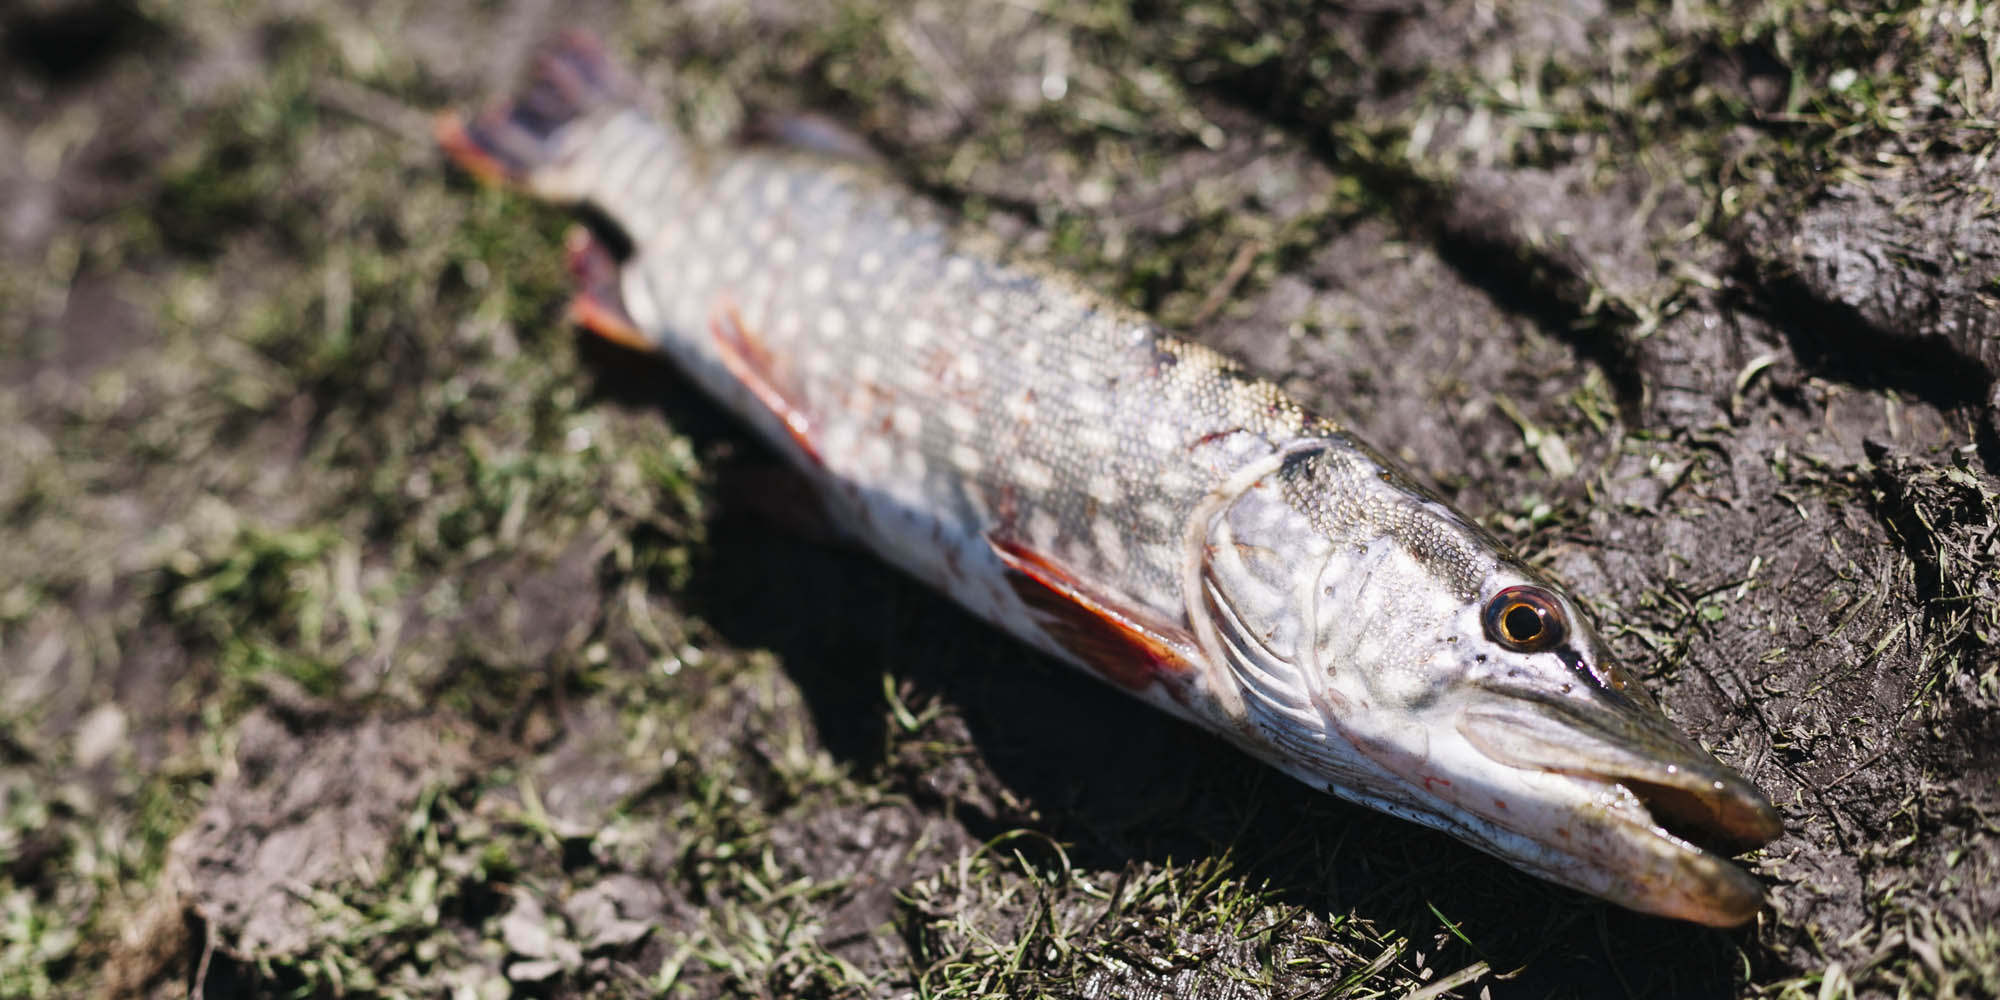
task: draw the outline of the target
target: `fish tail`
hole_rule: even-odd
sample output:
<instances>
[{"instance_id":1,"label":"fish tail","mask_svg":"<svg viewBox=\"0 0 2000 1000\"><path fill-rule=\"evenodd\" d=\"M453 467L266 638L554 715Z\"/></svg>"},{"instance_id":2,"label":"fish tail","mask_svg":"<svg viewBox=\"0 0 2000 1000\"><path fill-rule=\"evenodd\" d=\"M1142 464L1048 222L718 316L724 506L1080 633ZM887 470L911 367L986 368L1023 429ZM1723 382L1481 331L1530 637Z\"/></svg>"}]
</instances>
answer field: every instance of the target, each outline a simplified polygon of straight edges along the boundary
<instances>
[{"instance_id":1,"label":"fish tail","mask_svg":"<svg viewBox=\"0 0 2000 1000\"><path fill-rule=\"evenodd\" d=\"M570 31L551 40L538 51L534 74L515 97L495 103L472 119L451 111L438 116L433 130L443 151L462 169L486 182L521 187L542 196L563 200L587 200L594 178L581 168L603 163L604 131L617 132L620 119L638 119L617 112L638 109L641 91L636 79L611 60L597 39L583 31Z\"/></svg>"}]
</instances>

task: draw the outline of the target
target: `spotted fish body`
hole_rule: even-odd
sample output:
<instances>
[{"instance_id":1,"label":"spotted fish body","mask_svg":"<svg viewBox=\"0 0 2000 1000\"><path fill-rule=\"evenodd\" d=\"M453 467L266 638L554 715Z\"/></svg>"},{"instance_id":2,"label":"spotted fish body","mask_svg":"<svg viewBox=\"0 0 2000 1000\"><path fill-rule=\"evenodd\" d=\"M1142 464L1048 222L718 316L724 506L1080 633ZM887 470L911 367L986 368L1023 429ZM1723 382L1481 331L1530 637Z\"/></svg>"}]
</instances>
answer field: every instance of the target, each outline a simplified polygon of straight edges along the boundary
<instances>
[{"instance_id":1,"label":"spotted fish body","mask_svg":"<svg viewBox=\"0 0 2000 1000\"><path fill-rule=\"evenodd\" d=\"M1527 870L1637 908L1722 925L1746 920L1762 902L1756 881L1685 836L1758 844L1777 833L1775 814L1753 788L1673 729L1639 687L1611 661L1573 604L1467 519L1405 477L1373 450L1211 350L1166 335L1147 319L1028 263L1010 262L861 156L775 147L703 150L642 112L636 90L587 39L570 35L545 50L536 82L517 100L472 121L444 118L440 137L460 163L552 199L588 204L622 231L632 250L621 263L590 238L572 243L580 319L601 334L669 357L708 392L743 415L811 478L835 522L854 539L1023 640L1222 736L1314 786L1450 832Z\"/></svg>"}]
</instances>

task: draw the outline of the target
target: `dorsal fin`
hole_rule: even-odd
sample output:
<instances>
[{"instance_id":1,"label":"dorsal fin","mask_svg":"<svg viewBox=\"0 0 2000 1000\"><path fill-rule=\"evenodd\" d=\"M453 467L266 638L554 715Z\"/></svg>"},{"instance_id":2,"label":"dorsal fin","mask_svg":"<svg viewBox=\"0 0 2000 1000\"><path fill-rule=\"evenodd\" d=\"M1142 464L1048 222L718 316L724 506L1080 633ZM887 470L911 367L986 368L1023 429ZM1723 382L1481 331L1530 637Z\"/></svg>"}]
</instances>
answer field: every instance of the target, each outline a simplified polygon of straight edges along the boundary
<instances>
[{"instance_id":1,"label":"dorsal fin","mask_svg":"<svg viewBox=\"0 0 2000 1000\"><path fill-rule=\"evenodd\" d=\"M741 139L746 145L762 145L809 152L870 166L881 166L887 159L867 141L849 127L827 116L810 112L758 115L743 132Z\"/></svg>"}]
</instances>

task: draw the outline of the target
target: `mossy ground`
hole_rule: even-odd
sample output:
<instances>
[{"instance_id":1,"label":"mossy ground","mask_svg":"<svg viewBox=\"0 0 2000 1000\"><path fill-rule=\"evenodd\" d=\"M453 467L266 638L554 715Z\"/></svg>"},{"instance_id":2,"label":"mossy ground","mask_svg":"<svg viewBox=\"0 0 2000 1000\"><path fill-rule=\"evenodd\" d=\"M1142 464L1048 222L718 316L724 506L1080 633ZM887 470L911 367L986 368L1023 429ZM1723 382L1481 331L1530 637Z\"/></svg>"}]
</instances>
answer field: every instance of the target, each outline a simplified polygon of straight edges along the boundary
<instances>
[{"instance_id":1,"label":"mossy ground","mask_svg":"<svg viewBox=\"0 0 2000 1000\"><path fill-rule=\"evenodd\" d=\"M0 12L0 961L0 997L114 994L875 996L1992 996L2000 992L1998 537L1992 186L1998 17L1980 5L1810 3L1531 5L826 0L585 6L24 0ZM1575 587L1680 722L1775 795L1792 831L1752 860L1773 885L1773 909L1738 933L1666 924L1540 884L1445 838L1310 793L1201 736L1037 658L871 560L794 533L756 500L771 460L669 370L575 337L563 320L562 213L455 176L428 144L428 115L508 86L536 38L572 25L606 36L690 132L721 142L756 108L816 108L854 125L914 184L1093 284L1249 361L1401 458Z\"/></svg>"}]
</instances>

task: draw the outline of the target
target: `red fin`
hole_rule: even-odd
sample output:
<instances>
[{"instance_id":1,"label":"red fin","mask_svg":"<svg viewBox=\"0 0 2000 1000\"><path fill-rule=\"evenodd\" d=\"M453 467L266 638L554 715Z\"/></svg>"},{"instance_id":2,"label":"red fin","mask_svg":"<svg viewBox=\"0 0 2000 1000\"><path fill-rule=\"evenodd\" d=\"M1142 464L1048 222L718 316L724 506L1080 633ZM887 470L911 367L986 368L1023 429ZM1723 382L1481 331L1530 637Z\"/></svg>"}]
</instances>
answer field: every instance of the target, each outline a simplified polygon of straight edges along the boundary
<instances>
[{"instance_id":1,"label":"red fin","mask_svg":"<svg viewBox=\"0 0 2000 1000\"><path fill-rule=\"evenodd\" d=\"M744 326L735 305L724 299L717 304L710 316L711 333L727 369L765 406L780 419L795 442L815 464L823 464L813 433L813 422L801 403L781 389L775 375L773 358L760 339Z\"/></svg>"},{"instance_id":2,"label":"red fin","mask_svg":"<svg viewBox=\"0 0 2000 1000\"><path fill-rule=\"evenodd\" d=\"M583 226L574 226L566 234L565 247L569 269L577 283L578 289L570 304L570 314L573 321L594 333L620 345L643 351L650 351L655 346L629 314L622 300L619 281L619 265L603 242Z\"/></svg>"},{"instance_id":3,"label":"red fin","mask_svg":"<svg viewBox=\"0 0 2000 1000\"><path fill-rule=\"evenodd\" d=\"M641 90L635 79L611 61L597 40L584 32L569 32L547 42L538 50L534 75L513 101L495 104L471 120L450 111L438 117L433 131L442 149L463 169L486 182L521 184L556 155L556 136L564 127L602 107L637 103Z\"/></svg>"},{"instance_id":4,"label":"red fin","mask_svg":"<svg viewBox=\"0 0 2000 1000\"><path fill-rule=\"evenodd\" d=\"M1195 640L1186 630L1157 620L1151 612L1121 604L1102 595L1038 553L1016 543L988 535L988 543L1007 568L1010 585L1025 604L1046 616L1045 631L1050 637L1114 683L1134 690L1144 689L1157 680L1192 673Z\"/></svg>"}]
</instances>

